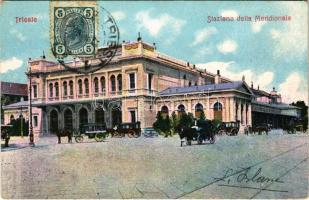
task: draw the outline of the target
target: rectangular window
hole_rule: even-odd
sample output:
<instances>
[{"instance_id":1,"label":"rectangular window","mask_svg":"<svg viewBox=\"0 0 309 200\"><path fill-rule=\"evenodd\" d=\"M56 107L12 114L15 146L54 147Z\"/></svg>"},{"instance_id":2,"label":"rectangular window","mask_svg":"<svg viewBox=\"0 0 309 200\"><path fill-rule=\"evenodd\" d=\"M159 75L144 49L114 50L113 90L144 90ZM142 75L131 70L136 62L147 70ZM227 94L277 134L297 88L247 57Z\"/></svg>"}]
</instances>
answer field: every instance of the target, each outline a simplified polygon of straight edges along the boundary
<instances>
[{"instance_id":1,"label":"rectangular window","mask_svg":"<svg viewBox=\"0 0 309 200\"><path fill-rule=\"evenodd\" d=\"M37 98L37 85L33 85L33 97L36 98Z\"/></svg>"},{"instance_id":2,"label":"rectangular window","mask_svg":"<svg viewBox=\"0 0 309 200\"><path fill-rule=\"evenodd\" d=\"M152 90L152 80L153 74L148 74L148 90Z\"/></svg>"},{"instance_id":3,"label":"rectangular window","mask_svg":"<svg viewBox=\"0 0 309 200\"><path fill-rule=\"evenodd\" d=\"M131 112L130 110L131 118L131 122L134 123L136 122L136 113L133 109Z\"/></svg>"},{"instance_id":4,"label":"rectangular window","mask_svg":"<svg viewBox=\"0 0 309 200\"><path fill-rule=\"evenodd\" d=\"M33 116L34 127L37 127L38 125L38 116Z\"/></svg>"},{"instance_id":5,"label":"rectangular window","mask_svg":"<svg viewBox=\"0 0 309 200\"><path fill-rule=\"evenodd\" d=\"M129 76L130 88L128 89L135 89L135 73L133 73L129 74Z\"/></svg>"}]
</instances>

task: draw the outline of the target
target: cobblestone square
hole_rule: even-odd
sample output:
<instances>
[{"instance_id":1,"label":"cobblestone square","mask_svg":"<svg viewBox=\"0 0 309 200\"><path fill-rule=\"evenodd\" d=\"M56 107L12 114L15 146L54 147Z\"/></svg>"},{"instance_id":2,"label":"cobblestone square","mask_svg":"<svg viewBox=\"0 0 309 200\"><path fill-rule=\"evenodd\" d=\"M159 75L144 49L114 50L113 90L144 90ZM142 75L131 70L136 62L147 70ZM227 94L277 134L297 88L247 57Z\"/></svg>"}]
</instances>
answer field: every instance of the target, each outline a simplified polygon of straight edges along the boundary
<instances>
[{"instance_id":1,"label":"cobblestone square","mask_svg":"<svg viewBox=\"0 0 309 200\"><path fill-rule=\"evenodd\" d=\"M2 149L1 155L1 189L2 198L51 198L56 199L73 198L304 198L308 197L308 134L301 134L287 135L273 132L268 135L232 136L219 136L215 144L196 145L181 147L178 135L171 138L158 137L154 138L107 138L105 142L98 143L93 140L87 140L83 143L68 144L64 137L63 144L57 144L57 137L47 137L37 138L35 148L28 147L28 138L11 141L11 147Z\"/></svg>"}]
</instances>

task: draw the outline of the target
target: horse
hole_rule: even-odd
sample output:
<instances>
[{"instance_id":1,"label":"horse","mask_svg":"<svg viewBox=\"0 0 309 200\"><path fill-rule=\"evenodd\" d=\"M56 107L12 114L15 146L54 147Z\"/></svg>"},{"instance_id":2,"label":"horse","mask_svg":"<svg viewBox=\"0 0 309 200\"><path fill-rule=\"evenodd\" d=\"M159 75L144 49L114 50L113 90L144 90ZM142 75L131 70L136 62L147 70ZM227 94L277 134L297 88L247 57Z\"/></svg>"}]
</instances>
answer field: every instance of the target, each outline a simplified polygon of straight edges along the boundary
<instances>
[{"instance_id":1,"label":"horse","mask_svg":"<svg viewBox=\"0 0 309 200\"><path fill-rule=\"evenodd\" d=\"M187 145L191 145L192 140L197 140L198 144L202 144L204 140L205 141L208 140L212 145L215 141L215 134L216 130L214 126L211 121L207 120L208 121L204 121L198 120L200 121L196 121L195 126L191 127L187 127L183 125L179 125L177 129L177 131L180 137L181 141L181 147L183 142L184 137L185 138L187 143Z\"/></svg>"},{"instance_id":2,"label":"horse","mask_svg":"<svg viewBox=\"0 0 309 200\"><path fill-rule=\"evenodd\" d=\"M69 130L59 130L58 132L57 130L58 144L62 143L61 142L61 137L68 137L68 143L72 143L72 140L73 132Z\"/></svg>"}]
</instances>

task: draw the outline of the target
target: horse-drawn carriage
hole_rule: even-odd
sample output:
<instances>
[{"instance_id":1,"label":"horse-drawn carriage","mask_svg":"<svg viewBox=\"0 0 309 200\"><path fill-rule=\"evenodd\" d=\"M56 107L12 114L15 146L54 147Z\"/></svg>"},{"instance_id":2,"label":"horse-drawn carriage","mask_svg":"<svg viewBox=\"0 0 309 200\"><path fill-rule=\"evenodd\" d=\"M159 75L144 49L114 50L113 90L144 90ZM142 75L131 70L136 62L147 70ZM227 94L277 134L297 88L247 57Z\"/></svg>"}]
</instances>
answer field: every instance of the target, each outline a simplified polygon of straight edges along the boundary
<instances>
[{"instance_id":1,"label":"horse-drawn carriage","mask_svg":"<svg viewBox=\"0 0 309 200\"><path fill-rule=\"evenodd\" d=\"M244 130L245 135L248 135L250 132L250 134L254 134L258 133L260 135L264 133L267 135L268 135L268 133L271 129L271 124L265 123L261 123L259 124L255 124L251 127L252 126L247 126Z\"/></svg>"},{"instance_id":2,"label":"horse-drawn carriage","mask_svg":"<svg viewBox=\"0 0 309 200\"><path fill-rule=\"evenodd\" d=\"M81 131L74 134L75 140L78 144L79 143L83 142L84 136L86 136L90 139L94 139L93 138L98 142L102 142L107 136L106 126L102 124L93 124L95 123L91 124L84 125L83 129Z\"/></svg>"},{"instance_id":3,"label":"horse-drawn carriage","mask_svg":"<svg viewBox=\"0 0 309 200\"><path fill-rule=\"evenodd\" d=\"M126 135L131 138L133 137L135 138L140 137L141 133L141 129L140 122L134 122L132 123L122 123L118 125L111 129L107 129L107 132L113 137L125 137L125 135Z\"/></svg>"},{"instance_id":4,"label":"horse-drawn carriage","mask_svg":"<svg viewBox=\"0 0 309 200\"><path fill-rule=\"evenodd\" d=\"M238 121L234 122L222 122L219 128L218 135L222 135L225 134L230 136L234 136L238 134L240 125L240 122Z\"/></svg>"},{"instance_id":5,"label":"horse-drawn carriage","mask_svg":"<svg viewBox=\"0 0 309 200\"><path fill-rule=\"evenodd\" d=\"M94 139L98 142L101 142L106 138L107 134L106 128L105 125L101 124L96 124L92 123L94 124L88 124L83 126L78 130L70 130L66 129L57 131L58 143L61 143L61 137L68 137L68 142L71 143L72 143L72 138L74 137L76 142L79 143L83 142L85 136L86 136L90 139Z\"/></svg>"},{"instance_id":6,"label":"horse-drawn carriage","mask_svg":"<svg viewBox=\"0 0 309 200\"><path fill-rule=\"evenodd\" d=\"M212 144L215 143L215 137L217 130L217 129L214 125L210 120L199 120L195 121L195 126L191 127L185 127L184 125L180 124L178 127L178 131L181 141L181 147L183 144L183 139L185 139L187 145L191 145L192 143L192 141L197 141L198 144L202 144L203 142L208 141Z\"/></svg>"}]
</instances>

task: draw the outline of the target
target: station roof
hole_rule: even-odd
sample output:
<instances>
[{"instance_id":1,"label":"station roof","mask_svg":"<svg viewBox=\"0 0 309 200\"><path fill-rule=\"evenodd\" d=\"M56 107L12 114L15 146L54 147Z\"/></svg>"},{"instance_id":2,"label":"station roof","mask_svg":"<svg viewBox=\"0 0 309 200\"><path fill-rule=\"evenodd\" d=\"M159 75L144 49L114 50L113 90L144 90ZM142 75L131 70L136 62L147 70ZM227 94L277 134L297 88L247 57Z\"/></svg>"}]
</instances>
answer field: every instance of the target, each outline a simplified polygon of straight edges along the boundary
<instances>
[{"instance_id":1,"label":"station roof","mask_svg":"<svg viewBox=\"0 0 309 200\"><path fill-rule=\"evenodd\" d=\"M9 82L5 82L1 81L0 83L1 87L1 95L9 95L24 96L28 96L27 88L27 84L17 83Z\"/></svg>"},{"instance_id":2,"label":"station roof","mask_svg":"<svg viewBox=\"0 0 309 200\"><path fill-rule=\"evenodd\" d=\"M159 95L165 96L166 95L179 94L192 93L197 92L201 92L216 91L225 90L238 89L243 86L244 82L242 81L235 81L233 82L216 84L202 85L195 86L181 87L170 87L160 92L159 91Z\"/></svg>"},{"instance_id":3,"label":"station roof","mask_svg":"<svg viewBox=\"0 0 309 200\"><path fill-rule=\"evenodd\" d=\"M3 105L3 109L14 109L17 108L15 109L23 107L28 107L28 101L20 101L18 102L4 106Z\"/></svg>"}]
</instances>

